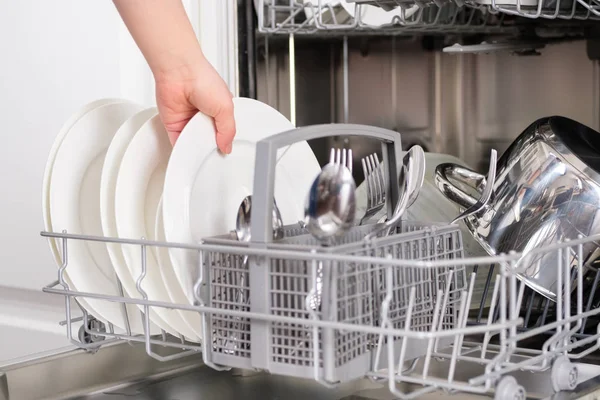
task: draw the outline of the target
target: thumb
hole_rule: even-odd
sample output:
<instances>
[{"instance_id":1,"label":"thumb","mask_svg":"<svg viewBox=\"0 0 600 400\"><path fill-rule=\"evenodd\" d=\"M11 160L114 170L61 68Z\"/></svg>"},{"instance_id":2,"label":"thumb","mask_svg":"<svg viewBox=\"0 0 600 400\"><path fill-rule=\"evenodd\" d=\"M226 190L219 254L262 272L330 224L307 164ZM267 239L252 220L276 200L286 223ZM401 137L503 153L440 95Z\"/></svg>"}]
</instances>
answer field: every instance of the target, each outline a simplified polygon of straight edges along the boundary
<instances>
[{"instance_id":1,"label":"thumb","mask_svg":"<svg viewBox=\"0 0 600 400\"><path fill-rule=\"evenodd\" d=\"M232 143L235 137L236 129L234 114L233 102L231 98L227 98L229 99L223 102L214 116L214 120L216 132L216 142L220 151L226 154L232 153Z\"/></svg>"}]
</instances>

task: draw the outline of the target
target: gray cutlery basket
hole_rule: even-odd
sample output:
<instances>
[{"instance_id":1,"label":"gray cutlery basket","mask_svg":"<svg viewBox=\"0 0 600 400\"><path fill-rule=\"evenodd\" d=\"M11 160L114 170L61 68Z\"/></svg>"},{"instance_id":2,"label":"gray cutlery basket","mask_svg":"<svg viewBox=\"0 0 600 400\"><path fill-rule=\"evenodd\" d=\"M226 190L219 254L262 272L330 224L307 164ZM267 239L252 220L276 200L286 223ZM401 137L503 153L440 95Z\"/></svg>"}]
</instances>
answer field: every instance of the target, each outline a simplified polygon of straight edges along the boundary
<instances>
[{"instance_id":1,"label":"gray cutlery basket","mask_svg":"<svg viewBox=\"0 0 600 400\"><path fill-rule=\"evenodd\" d=\"M212 313L206 317L206 359L215 364L229 367L266 370L278 374L309 378L329 383L343 382L363 377L375 368L377 342L391 340L368 329L381 326L385 312L388 328L427 331L436 326L438 331L455 328L461 292L467 287L464 265L431 268L421 265L395 266L391 273L373 257L419 261L452 260L463 258L463 245L460 229L456 226L415 223L404 221L394 234L366 241L362 238L373 229L373 225L356 226L331 246L324 247L297 225L285 226L285 239L273 243L270 230L272 210L275 155L279 148L302 140L333 135L356 134L368 135L382 140L386 179L392 183L388 192L388 217L398 197L396 163L400 154L400 139L397 133L377 128L352 125L334 125L303 128L270 137L258 143L253 196L252 225L252 243L243 243L223 237L204 239L205 244L225 244L237 249L236 253L203 251L202 273L206 284L201 296L206 306L216 309L241 311L244 317ZM406 354L406 359L413 359L426 354L427 340L412 339ZM245 264L240 248L266 248L268 256L250 256ZM434 319L435 305L441 293L445 296L438 327ZM363 256L364 262L345 262L342 256ZM403 339L394 336L394 347L399 349ZM386 354L376 357L379 363L387 363ZM252 314L268 315L270 319L252 318ZM319 326L313 323L302 324L303 320L324 322ZM439 346L450 345L451 341L441 339ZM335 257L318 260L319 253ZM407 314L411 293L413 305Z\"/></svg>"},{"instance_id":2,"label":"gray cutlery basket","mask_svg":"<svg viewBox=\"0 0 600 400\"><path fill-rule=\"evenodd\" d=\"M260 286L251 286L254 265L244 266L242 255L214 252L204 252L204 267L209 285L207 306L219 309L236 310L299 319L316 319L333 323L331 327L316 328L296 322L254 320L250 317L240 318L214 313L207 318L209 336L209 360L216 364L247 369L259 369L297 377L313 378L317 376L327 382L342 382L362 377L375 368L373 351L379 337L359 328L380 326L382 307L389 282L385 278L385 267L376 263L346 263L342 260L319 262L309 257L319 253L373 257L392 257L398 259L420 261L451 260L463 257L461 231L455 226L438 226L404 222L398 233L365 243L362 238L373 226L357 226L336 245L324 248L317 245L311 235L303 234L267 245L274 255L258 260L268 279ZM446 307L438 330L449 330L455 327L461 291L467 288L464 266L428 268L416 267L394 267L392 278L393 299L387 307L392 329L410 329L414 331L428 331L432 325L434 310L439 293L447 293ZM427 342L412 339L405 358L412 359L425 355ZM290 250L308 253L305 259L277 256L277 250ZM408 319L407 312L410 290L415 289L413 313ZM205 243L223 244L223 239L213 239ZM394 345L399 349L403 338L397 337ZM450 345L451 341L440 340L440 346ZM340 325L336 328L335 323L349 324L355 328ZM234 241L233 246L245 245ZM387 362L384 354L380 363ZM253 300L244 303L240 298Z\"/></svg>"}]
</instances>

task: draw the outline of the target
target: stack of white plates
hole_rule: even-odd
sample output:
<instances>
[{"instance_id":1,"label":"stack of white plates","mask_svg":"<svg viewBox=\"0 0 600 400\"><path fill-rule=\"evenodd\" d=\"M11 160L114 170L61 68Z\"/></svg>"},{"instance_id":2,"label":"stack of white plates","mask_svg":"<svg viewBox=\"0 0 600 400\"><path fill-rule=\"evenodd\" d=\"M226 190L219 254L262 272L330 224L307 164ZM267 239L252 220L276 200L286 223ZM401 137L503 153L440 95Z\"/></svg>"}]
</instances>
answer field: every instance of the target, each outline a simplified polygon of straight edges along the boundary
<instances>
[{"instance_id":1,"label":"stack of white plates","mask_svg":"<svg viewBox=\"0 0 600 400\"><path fill-rule=\"evenodd\" d=\"M57 136L47 162L43 190L43 206L45 229L49 231L123 238L189 243L197 243L200 239L226 233L234 229L237 210L243 198L252 194L254 174L255 143L263 138L294 128L289 120L271 107L252 99L236 98L234 104L237 131L231 155L223 155L216 149L214 122L200 112L188 123L174 147L170 145L167 135L155 108L147 109L122 99L104 99L87 105L69 119ZM179 304L194 304L193 288L198 267L198 252L149 247L146 256L146 274L141 283L141 291L137 288L142 269L141 246L85 242L72 240L69 244L65 281L72 290L109 295L121 295L120 286L125 296ZM302 218L304 199L312 181L321 169L307 142L300 142L280 150L275 179L275 196L285 224L292 224ZM149 314L151 335L163 331L197 342L201 340L202 327L199 313L153 307ZM133 334L144 334L143 307L129 306L102 300L80 299L80 303L91 315L122 330L130 329ZM61 247L51 240L51 249L58 266L62 264Z\"/></svg>"}]
</instances>

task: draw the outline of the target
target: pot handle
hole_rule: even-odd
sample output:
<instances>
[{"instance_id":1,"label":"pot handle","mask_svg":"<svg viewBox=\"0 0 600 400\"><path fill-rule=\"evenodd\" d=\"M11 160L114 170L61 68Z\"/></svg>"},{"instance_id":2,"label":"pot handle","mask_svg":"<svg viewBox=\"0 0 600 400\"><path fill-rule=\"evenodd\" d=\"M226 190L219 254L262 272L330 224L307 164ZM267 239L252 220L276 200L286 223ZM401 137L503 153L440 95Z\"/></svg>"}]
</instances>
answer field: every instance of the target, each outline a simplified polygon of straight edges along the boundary
<instances>
[{"instance_id":1,"label":"pot handle","mask_svg":"<svg viewBox=\"0 0 600 400\"><path fill-rule=\"evenodd\" d=\"M457 181L464 185L472 188L483 196L487 184L487 180L485 176L466 167L452 163L444 163L437 166L435 170L435 183L438 189L444 196L458 205L463 208L468 209L475 206L479 201L458 187L453 184L450 179ZM492 150L492 156L490 160L490 172L494 175L490 183L495 181L495 150Z\"/></svg>"}]
</instances>

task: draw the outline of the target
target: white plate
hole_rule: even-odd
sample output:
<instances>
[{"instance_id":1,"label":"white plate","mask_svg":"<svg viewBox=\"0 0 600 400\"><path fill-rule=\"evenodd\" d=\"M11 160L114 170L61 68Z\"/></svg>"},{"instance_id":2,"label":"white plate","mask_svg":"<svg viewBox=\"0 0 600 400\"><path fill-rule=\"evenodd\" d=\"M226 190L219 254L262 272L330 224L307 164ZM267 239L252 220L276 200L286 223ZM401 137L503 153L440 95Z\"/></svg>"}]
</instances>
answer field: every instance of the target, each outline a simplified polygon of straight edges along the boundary
<instances>
[{"instance_id":1,"label":"white plate","mask_svg":"<svg viewBox=\"0 0 600 400\"><path fill-rule=\"evenodd\" d=\"M141 111L128 118L119 128L115 134L106 153L101 174L100 189L100 208L102 229L105 237L118 237L115 213L115 194L118 174L124 154L134 136L147 121L158 114L157 108L150 108ZM125 261L121 245L112 243L106 243L107 248L114 270L122 284L124 291L132 298L140 296L131 295L137 293L134 282ZM154 324L151 328L151 334L160 333L159 329Z\"/></svg>"},{"instance_id":2,"label":"white plate","mask_svg":"<svg viewBox=\"0 0 600 400\"><path fill-rule=\"evenodd\" d=\"M50 218L54 231L65 231L76 234L103 235L100 217L100 179L105 153L115 133L122 123L135 113L141 110L141 106L128 102L122 102L104 105L88 112L84 117L79 119L65 135L57 150L51 173L49 190ZM113 295L120 295L116 279L105 244L79 241L69 241L69 263L67 270L74 287L79 291ZM126 323L124 308L119 304L101 300L87 299L89 311L95 316L112 323L120 329L125 329ZM127 306L129 324L133 332L138 333L144 332L141 315L136 307Z\"/></svg>"},{"instance_id":3,"label":"white plate","mask_svg":"<svg viewBox=\"0 0 600 400\"><path fill-rule=\"evenodd\" d=\"M252 193L254 173L255 143L263 138L294 128L288 119L276 110L261 102L245 98L234 98L234 113L236 121L236 133L232 154L225 156L220 154L216 148L214 123L212 119L201 113L194 116L184 129L173 150L167 169L163 194L163 216L166 239L171 242L193 243L203 238L226 233L235 228L235 218L242 199ZM275 197L285 224L295 223L303 217L303 206L308 189L321 168L307 142L300 142L279 151L278 156L277 175L275 181ZM197 252L177 249L168 249L176 274L189 302L194 303L193 286L197 276Z\"/></svg>"},{"instance_id":4,"label":"white plate","mask_svg":"<svg viewBox=\"0 0 600 400\"><path fill-rule=\"evenodd\" d=\"M172 302L178 304L186 304L188 300L178 280L170 258L168 249L164 247L152 247L159 266L160 272ZM200 316L197 312L178 310L182 318L200 339L202 336L202 321ZM162 198L157 209L154 234L157 241L166 241L164 229L162 209Z\"/></svg>"},{"instance_id":5,"label":"white plate","mask_svg":"<svg viewBox=\"0 0 600 400\"><path fill-rule=\"evenodd\" d=\"M371 27L379 27L390 24L393 22L395 16L401 17L402 10L398 7L393 10L388 11L376 6L363 4L361 7L361 23ZM356 18L356 3L348 3L344 0L339 3L352 18ZM408 18L418 11L419 7L415 5L404 10L404 18Z\"/></svg>"},{"instance_id":6,"label":"white plate","mask_svg":"<svg viewBox=\"0 0 600 400\"><path fill-rule=\"evenodd\" d=\"M83 117L89 112L104 105L114 103L123 102L126 100L112 98L98 100L84 105L81 109L76 112L64 123L54 141L48 156L43 179L42 190L42 208L44 223L44 227L45 231L52 232L52 224L50 216L50 183L53 165L59 148L64 138L77 121ZM50 238L49 243L51 252L58 266L62 264L61 252L58 241ZM80 298L78 301L86 310L90 311L91 308L85 299ZM75 287L68 276L68 272L65 270L64 279L71 289ZM106 323L108 322L99 317L102 322Z\"/></svg>"},{"instance_id":7,"label":"white plate","mask_svg":"<svg viewBox=\"0 0 600 400\"><path fill-rule=\"evenodd\" d=\"M157 211L162 193L166 168L172 148L166 130L157 114L145 122L132 139L121 161L116 185L114 207L118 236L122 238L145 238L149 240L157 240L154 236ZM147 295L149 300L164 302L170 302L171 300L161 274L159 265L153 252L146 251L146 274L141 283L141 288ZM156 307L150 314L151 320L164 330L175 336L182 334L188 339L193 340L198 338L176 310ZM130 276L122 281L130 296L137 298L143 298L136 287L136 282L142 273L141 250L139 246L126 245L122 247L123 253Z\"/></svg>"}]
</instances>

